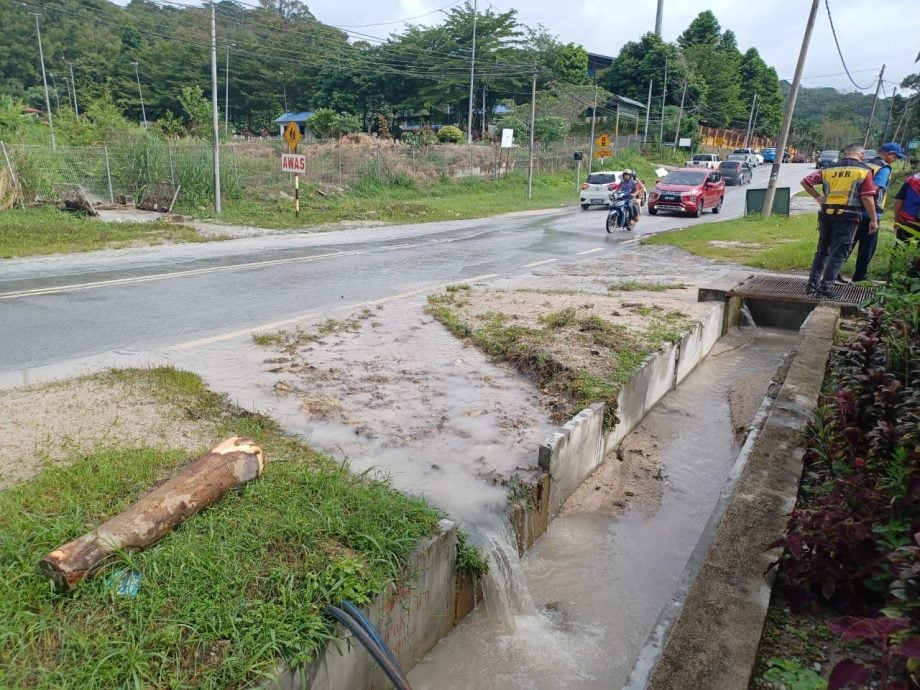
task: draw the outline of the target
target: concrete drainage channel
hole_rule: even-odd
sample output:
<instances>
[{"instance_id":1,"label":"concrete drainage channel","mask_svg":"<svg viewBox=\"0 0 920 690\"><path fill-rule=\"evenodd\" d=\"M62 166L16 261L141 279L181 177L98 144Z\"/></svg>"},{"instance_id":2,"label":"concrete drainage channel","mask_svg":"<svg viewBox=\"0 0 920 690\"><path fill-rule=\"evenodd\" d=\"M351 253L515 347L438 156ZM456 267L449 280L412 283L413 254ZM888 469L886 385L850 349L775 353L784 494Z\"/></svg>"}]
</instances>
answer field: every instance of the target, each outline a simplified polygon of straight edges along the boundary
<instances>
[{"instance_id":1,"label":"concrete drainage channel","mask_svg":"<svg viewBox=\"0 0 920 690\"><path fill-rule=\"evenodd\" d=\"M771 583L762 575L773 556L762 549L782 531L784 515L793 506L802 465L793 440L816 402L839 311L832 307L786 309L778 301L773 309L758 308L761 318L767 313L775 324L796 330L803 322L798 352L778 393L764 399L744 446L728 464L706 512L686 554L677 554L680 577L666 583L668 594L656 601L656 614L630 633L644 636L616 651L623 659L617 671L598 682L589 672L581 685L572 677L572 687L747 688L769 599ZM714 302L691 333L650 357L618 395L618 423L610 433L603 430L604 405L597 404L579 414L542 443L537 453L540 472L520 472L511 483L515 499L510 516L519 553L541 550L537 540L551 529L564 503L618 447L626 436L664 396L685 381L726 332L742 319L743 298L730 294L734 283L700 290L700 299ZM411 567L413 580L402 589L377 598L369 607L369 616L406 670L411 669L474 609L482 594L470 578L456 574L456 527L445 519L438 535L417 548ZM272 688L373 688L389 686L364 649L354 643L329 647L308 669L282 670ZM518 684L511 677L492 685L456 674L451 685L443 681L450 662L427 659L410 677L414 687L559 687L553 679L546 685Z\"/></svg>"}]
</instances>

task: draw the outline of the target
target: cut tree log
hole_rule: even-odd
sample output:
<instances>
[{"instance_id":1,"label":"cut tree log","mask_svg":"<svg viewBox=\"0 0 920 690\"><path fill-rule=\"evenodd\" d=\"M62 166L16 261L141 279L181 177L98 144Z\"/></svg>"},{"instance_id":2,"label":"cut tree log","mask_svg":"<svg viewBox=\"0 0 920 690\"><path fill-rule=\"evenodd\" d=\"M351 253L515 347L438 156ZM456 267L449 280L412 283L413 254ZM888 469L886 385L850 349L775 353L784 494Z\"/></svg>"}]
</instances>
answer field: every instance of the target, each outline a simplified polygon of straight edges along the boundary
<instances>
[{"instance_id":1,"label":"cut tree log","mask_svg":"<svg viewBox=\"0 0 920 690\"><path fill-rule=\"evenodd\" d=\"M52 579L58 592L70 591L100 567L106 560L119 551L140 550L154 543L182 522L204 508L217 502L231 489L260 476L264 468L264 458L261 448L247 437L232 437L191 463L180 473L153 490L130 507L87 534L47 554L40 563L40 570Z\"/></svg>"}]
</instances>

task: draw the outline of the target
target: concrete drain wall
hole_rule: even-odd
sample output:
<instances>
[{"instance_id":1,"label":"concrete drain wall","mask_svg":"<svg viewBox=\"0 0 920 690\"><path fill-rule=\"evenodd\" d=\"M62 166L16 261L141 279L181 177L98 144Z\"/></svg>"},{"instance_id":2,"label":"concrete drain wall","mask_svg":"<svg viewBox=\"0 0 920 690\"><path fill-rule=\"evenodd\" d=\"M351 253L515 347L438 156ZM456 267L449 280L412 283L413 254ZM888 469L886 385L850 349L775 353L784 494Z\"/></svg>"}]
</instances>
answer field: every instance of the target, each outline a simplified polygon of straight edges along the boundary
<instances>
[{"instance_id":1,"label":"concrete drain wall","mask_svg":"<svg viewBox=\"0 0 920 690\"><path fill-rule=\"evenodd\" d=\"M618 394L618 425L608 433L603 430L604 405L600 402L582 411L539 447L537 460L540 470L521 473L509 481L509 493L517 498L509 513L521 553L529 549L544 532L565 501L666 393L682 381L709 352L723 332L726 311L723 304L715 302L678 344L668 344L648 358ZM440 524L440 534L418 546L410 562L411 579L402 589L377 598L368 608L368 616L397 655L406 672L475 607L479 597L477 583L456 571L457 527L446 519ZM276 690L331 690L388 687L388 682L365 649L346 636L346 641L329 644L314 663L303 669L283 668L274 682L265 687Z\"/></svg>"}]
</instances>

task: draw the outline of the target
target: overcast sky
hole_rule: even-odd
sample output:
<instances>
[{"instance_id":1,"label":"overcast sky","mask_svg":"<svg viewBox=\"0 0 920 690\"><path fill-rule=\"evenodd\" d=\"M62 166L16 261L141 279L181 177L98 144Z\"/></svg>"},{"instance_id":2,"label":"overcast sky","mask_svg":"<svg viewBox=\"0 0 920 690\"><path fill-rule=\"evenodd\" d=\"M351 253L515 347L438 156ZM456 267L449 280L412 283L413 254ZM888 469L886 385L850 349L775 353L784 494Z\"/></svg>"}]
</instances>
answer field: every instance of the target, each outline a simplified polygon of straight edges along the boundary
<instances>
[{"instance_id":1,"label":"overcast sky","mask_svg":"<svg viewBox=\"0 0 920 690\"><path fill-rule=\"evenodd\" d=\"M882 64L886 64L885 89L887 94L909 74L920 72L920 63L913 63L920 50L920 0L830 0L834 24L847 65L856 83L874 93L875 81ZM663 38L673 42L699 12L712 9L723 29L734 30L742 53L752 46L758 49L768 64L776 68L780 79L792 79L810 5L807 0L664 0ZM654 29L657 0L489 0L478 0L480 11L490 6L497 11L518 10L519 21L530 26L543 25L562 42L580 43L590 52L616 56L624 43ZM405 27L398 21L430 13L411 22L428 25L440 23L442 14L433 10L463 4L442 0L373 0L368 3L344 0L305 0L312 13L324 23L382 38ZM847 91L856 90L845 74L836 49L823 0L820 6L803 76L803 86L830 86ZM256 4L255 0L246 0L245 5Z\"/></svg>"},{"instance_id":2,"label":"overcast sky","mask_svg":"<svg viewBox=\"0 0 920 690\"><path fill-rule=\"evenodd\" d=\"M920 71L920 65L913 62L920 48L917 29L920 24L920 0L829 0L835 27L847 64L856 82L874 92L874 81L883 63L887 65L885 76L887 92L907 75ZM699 12L710 8L724 28L735 31L741 51L757 47L767 63L775 67L781 79L792 79L810 5L806 0L664 0L663 38L673 42ZM492 6L497 12L516 8L521 22L532 26L542 24L561 41L580 43L590 52L615 56L625 42L639 38L643 33L654 29L657 0L526 0L479 0L480 7ZM306 3L321 22L340 26L386 22L419 15L447 5L448 0L377 0L360 4L360 14L355 10L357 3L334 0L313 0ZM819 10L803 77L803 86L827 85L846 90L855 90L845 74L836 50L823 1ZM382 37L401 27L399 23L353 29ZM436 24L439 16L436 12L413 23Z\"/></svg>"}]
</instances>

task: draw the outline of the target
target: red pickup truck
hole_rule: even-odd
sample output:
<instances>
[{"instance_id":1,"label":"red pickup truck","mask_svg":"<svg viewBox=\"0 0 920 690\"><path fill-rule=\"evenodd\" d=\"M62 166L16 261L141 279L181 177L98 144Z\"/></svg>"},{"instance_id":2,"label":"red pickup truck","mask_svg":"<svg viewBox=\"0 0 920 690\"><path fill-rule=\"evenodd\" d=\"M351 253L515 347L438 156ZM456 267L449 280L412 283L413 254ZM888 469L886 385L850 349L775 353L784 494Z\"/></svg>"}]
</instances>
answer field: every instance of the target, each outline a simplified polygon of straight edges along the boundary
<instances>
[{"instance_id":1,"label":"red pickup truck","mask_svg":"<svg viewBox=\"0 0 920 690\"><path fill-rule=\"evenodd\" d=\"M725 182L719 172L696 167L672 170L664 177L657 181L648 201L648 210L651 215L655 215L660 211L673 211L687 213L699 217L706 208L715 213L720 213L725 193Z\"/></svg>"}]
</instances>

